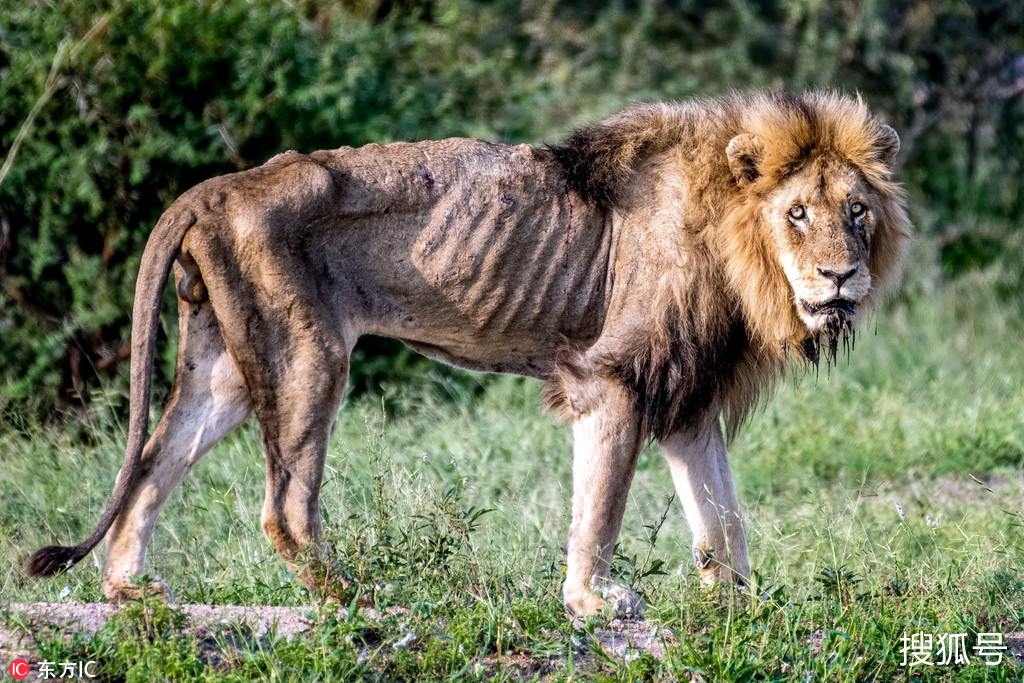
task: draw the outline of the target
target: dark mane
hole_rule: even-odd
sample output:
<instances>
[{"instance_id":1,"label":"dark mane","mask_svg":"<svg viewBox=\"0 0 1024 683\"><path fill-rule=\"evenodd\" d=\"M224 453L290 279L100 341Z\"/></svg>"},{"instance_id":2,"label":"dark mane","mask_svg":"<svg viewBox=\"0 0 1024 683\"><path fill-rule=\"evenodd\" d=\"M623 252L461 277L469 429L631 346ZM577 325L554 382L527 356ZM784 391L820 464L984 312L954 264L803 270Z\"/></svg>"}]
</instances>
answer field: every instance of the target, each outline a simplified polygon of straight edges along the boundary
<instances>
[{"instance_id":1,"label":"dark mane","mask_svg":"<svg viewBox=\"0 0 1024 683\"><path fill-rule=\"evenodd\" d=\"M696 333L692 322L676 321L674 334L666 347L640 343L626 362L621 362L614 369L619 380L631 390L635 409L641 420L641 431L644 436L662 439L707 417L708 412L717 413L726 408L720 401L728 394L741 358L748 350L750 340L742 319L738 317L723 325L712 338L702 338Z\"/></svg>"},{"instance_id":2,"label":"dark mane","mask_svg":"<svg viewBox=\"0 0 1024 683\"><path fill-rule=\"evenodd\" d=\"M627 204L629 187L645 161L692 136L692 123L687 120L685 107L666 103L651 104L635 104L603 122L576 130L562 145L549 147L565 171L568 187L585 199L605 208L613 208Z\"/></svg>"}]
</instances>

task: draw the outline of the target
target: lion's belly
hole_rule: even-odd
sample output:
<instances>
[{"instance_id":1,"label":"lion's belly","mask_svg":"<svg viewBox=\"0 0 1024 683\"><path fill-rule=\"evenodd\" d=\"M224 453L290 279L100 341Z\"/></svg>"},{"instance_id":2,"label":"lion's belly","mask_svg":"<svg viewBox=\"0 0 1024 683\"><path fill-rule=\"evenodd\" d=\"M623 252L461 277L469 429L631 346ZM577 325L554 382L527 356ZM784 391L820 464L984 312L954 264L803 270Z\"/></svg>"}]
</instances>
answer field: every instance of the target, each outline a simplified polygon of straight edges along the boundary
<instances>
[{"instance_id":1,"label":"lion's belly","mask_svg":"<svg viewBox=\"0 0 1024 683\"><path fill-rule=\"evenodd\" d=\"M570 227L567 206L557 202L543 205L514 220L504 217L501 203L466 215L473 206L452 207L450 213L440 206L433 219L400 251L392 244L366 259L387 259L391 267L380 269L394 279L374 279L371 293L366 294L369 312L361 326L365 332L397 337L428 356L469 368L536 376L544 373L555 351L568 339L585 346L601 333L611 288L609 263L612 246L611 224L601 221Z\"/></svg>"}]
</instances>

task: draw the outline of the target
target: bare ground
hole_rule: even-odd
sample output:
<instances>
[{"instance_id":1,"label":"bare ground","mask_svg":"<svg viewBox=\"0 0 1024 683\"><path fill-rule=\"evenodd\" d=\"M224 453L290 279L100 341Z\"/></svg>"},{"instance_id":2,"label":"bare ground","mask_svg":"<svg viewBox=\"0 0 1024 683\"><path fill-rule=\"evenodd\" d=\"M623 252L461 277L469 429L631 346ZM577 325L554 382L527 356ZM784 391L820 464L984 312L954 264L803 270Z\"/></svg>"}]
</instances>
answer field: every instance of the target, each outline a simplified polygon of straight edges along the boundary
<instances>
[{"instance_id":1,"label":"bare ground","mask_svg":"<svg viewBox=\"0 0 1024 683\"><path fill-rule=\"evenodd\" d=\"M186 618L180 635L193 635L200 644L200 657L216 666L229 668L238 648L256 641L276 638L290 640L301 635L316 623L317 614L308 607L208 605L185 604L176 606ZM35 645L38 638L63 637L67 642L75 635L88 637L98 632L117 611L117 607L102 603L15 603L0 607L0 662L9 662L15 658L24 658L35 671L40 658ZM615 619L603 627L595 628L592 635L578 631L571 643L550 654L513 653L503 656L500 666L505 671L517 671L526 678L564 672L570 651L576 666L585 665L597 648L618 659L633 658L645 652L661 660L665 655L666 645L678 642L674 635L642 619L630 620ZM1006 635L1006 655L1019 664L1024 662L1024 632L1017 631ZM383 615L372 609L361 610L371 622L407 611L396 606ZM808 642L821 648L822 632L817 632ZM489 669L499 665L494 656L480 662ZM381 655L388 657L387 646L380 644ZM339 618L346 616L347 610L339 607Z\"/></svg>"}]
</instances>

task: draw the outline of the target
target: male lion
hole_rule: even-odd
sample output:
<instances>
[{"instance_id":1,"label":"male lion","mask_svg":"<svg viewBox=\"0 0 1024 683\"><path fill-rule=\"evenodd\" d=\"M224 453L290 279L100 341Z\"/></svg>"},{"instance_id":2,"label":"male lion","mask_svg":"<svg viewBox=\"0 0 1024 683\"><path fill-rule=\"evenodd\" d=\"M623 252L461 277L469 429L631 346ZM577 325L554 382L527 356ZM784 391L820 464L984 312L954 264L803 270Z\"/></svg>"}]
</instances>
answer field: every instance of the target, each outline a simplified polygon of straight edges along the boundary
<instances>
[{"instance_id":1,"label":"male lion","mask_svg":"<svg viewBox=\"0 0 1024 683\"><path fill-rule=\"evenodd\" d=\"M508 146L458 139L278 155L259 168L208 180L180 197L160 218L143 253L136 289L131 364L131 411L125 460L110 502L93 534L76 547L45 547L30 558L29 573L47 576L83 558L106 535L109 552L102 583L110 601L138 594L129 578L142 573L145 551L165 498L204 454L254 410L261 426L268 471L262 527L281 556L313 590L336 590L321 540L318 498L328 438L342 399L350 352L361 334L391 335L430 357L473 369L524 374L547 382L547 404L574 422L573 498L563 602L572 613L629 612L639 606L635 594L609 583L609 568L640 446L649 437L660 441L693 534L694 557L705 582L741 580L749 573L746 546L722 431L732 434L788 360L817 362L823 334L827 355L896 279L910 231L901 191L889 178L900 143L894 130L878 122L861 102L831 93L775 94L637 106L573 135L560 147ZM169 404L145 447L159 304L172 262L177 283L180 329L176 376Z\"/></svg>"}]
</instances>

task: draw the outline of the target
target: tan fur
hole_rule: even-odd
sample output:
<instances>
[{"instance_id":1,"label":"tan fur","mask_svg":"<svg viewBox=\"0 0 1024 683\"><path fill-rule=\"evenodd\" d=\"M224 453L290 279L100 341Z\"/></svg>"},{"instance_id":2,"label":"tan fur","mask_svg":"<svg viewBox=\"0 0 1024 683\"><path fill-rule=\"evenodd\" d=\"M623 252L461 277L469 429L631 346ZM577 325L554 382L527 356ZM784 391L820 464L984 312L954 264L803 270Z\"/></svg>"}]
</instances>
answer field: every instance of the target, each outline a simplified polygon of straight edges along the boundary
<instances>
[{"instance_id":1,"label":"tan fur","mask_svg":"<svg viewBox=\"0 0 1024 683\"><path fill-rule=\"evenodd\" d=\"M260 168L207 181L176 201L151 235L140 272L135 317L130 444L112 502L92 537L75 548L47 547L34 556L29 570L44 575L82 558L110 527L104 590L113 600L131 593L129 576L139 573L157 514L168 494L209 447L254 409L261 425L268 475L262 526L283 558L317 591L333 592L340 586L321 547L318 494L331 427L343 394L349 353L361 333L392 335L432 357L472 368L530 375L547 381L547 404L574 421L575 463L565 602L573 613L592 614L606 605L631 613L641 604L628 590L608 584L610 563L639 449L646 438L660 439L694 535L695 558L705 580L742 579L748 572L746 548L719 420L733 433L789 358L815 358L823 334L830 349L896 280L909 230L900 191L888 178L899 139L858 101L827 93L802 96L759 95L675 104L638 105L574 135L562 146L549 149L452 140L279 155ZM143 453L159 289L176 259L182 335L173 398ZM798 204L805 221L791 218Z\"/></svg>"}]
</instances>

